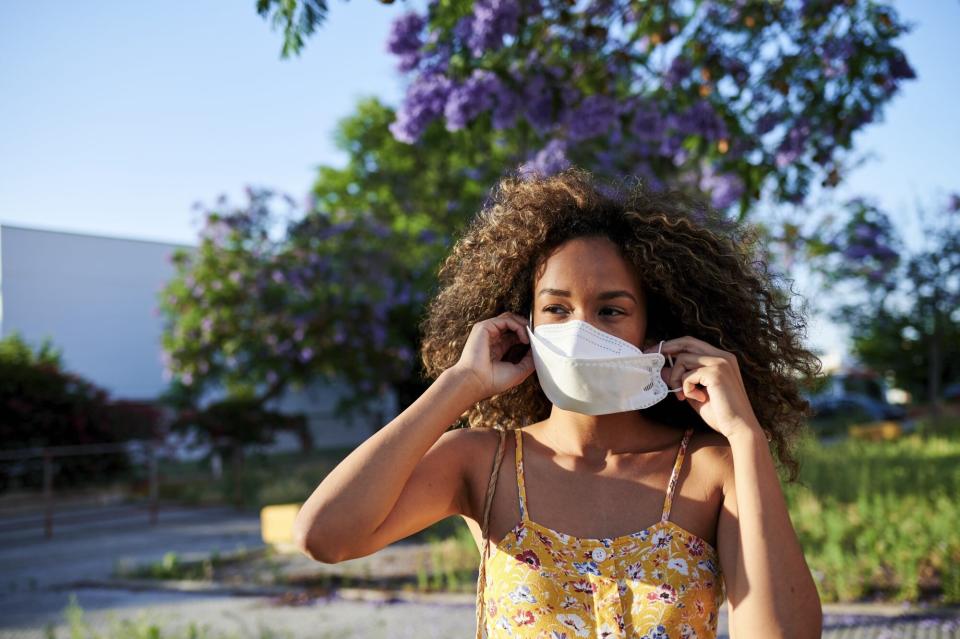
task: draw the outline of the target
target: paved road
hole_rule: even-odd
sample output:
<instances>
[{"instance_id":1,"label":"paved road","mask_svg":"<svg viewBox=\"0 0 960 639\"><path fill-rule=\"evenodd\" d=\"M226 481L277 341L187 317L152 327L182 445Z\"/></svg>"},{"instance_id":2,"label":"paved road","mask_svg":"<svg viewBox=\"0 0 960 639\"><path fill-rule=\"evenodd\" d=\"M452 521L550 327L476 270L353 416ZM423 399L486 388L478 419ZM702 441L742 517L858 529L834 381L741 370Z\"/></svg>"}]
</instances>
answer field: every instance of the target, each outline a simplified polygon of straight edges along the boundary
<instances>
[{"instance_id":1,"label":"paved road","mask_svg":"<svg viewBox=\"0 0 960 639\"><path fill-rule=\"evenodd\" d=\"M42 527L35 524L14 530L7 526L10 518L0 520L0 594L74 581L80 578L109 577L116 562L132 562L137 563L157 561L168 551L175 551L184 559L203 557L215 551L223 553L242 548L258 548L264 546L260 536L259 514L234 511L229 508L176 507L159 509L157 525L150 525L147 511L138 508L110 506L77 508L69 512L58 510L55 520L53 538L44 539ZM59 523L58 519L79 519L81 515L88 515L77 523ZM23 522L37 522L36 516L29 519L24 515Z\"/></svg>"},{"instance_id":2,"label":"paved road","mask_svg":"<svg viewBox=\"0 0 960 639\"><path fill-rule=\"evenodd\" d=\"M272 597L231 597L211 594L151 591L146 592L73 586L79 581L109 578L116 561L144 562L158 560L171 549L186 558L261 546L258 515L224 508L179 508L162 510L157 526L149 526L145 515L58 526L53 539L44 541L39 531L13 531L8 527L0 527L0 638L35 639L46 637L45 627L51 624L57 637L69 637L63 613L73 593L91 626L102 631L121 618L149 620L172 632L194 621L216 633L253 638L261 637L260 627L273 637L401 639L409 637L473 637L474 611L469 599L456 603L366 603L334 597L295 604ZM845 639L911 637L960 638L960 611L937 617L921 614L907 615L898 607L863 606L828 610L825 637Z\"/></svg>"}]
</instances>

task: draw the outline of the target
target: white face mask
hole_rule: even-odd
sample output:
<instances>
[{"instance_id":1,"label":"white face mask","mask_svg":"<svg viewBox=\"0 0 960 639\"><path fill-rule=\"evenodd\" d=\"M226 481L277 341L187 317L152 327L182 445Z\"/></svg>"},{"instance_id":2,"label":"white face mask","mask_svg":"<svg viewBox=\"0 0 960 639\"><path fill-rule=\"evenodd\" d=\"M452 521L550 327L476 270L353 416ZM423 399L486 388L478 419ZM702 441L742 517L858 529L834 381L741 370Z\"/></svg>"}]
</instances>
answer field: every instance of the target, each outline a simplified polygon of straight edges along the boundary
<instances>
[{"instance_id":1,"label":"white face mask","mask_svg":"<svg viewBox=\"0 0 960 639\"><path fill-rule=\"evenodd\" d=\"M664 357L660 352L662 340L657 353L646 353L630 343L580 320L570 320L560 323L543 324L532 330L532 313L531 322L527 327L535 367L541 387L549 400L559 408L588 415L599 415L648 408L665 398L669 392L680 392L682 388L668 389L661 377L660 372L664 364Z\"/></svg>"}]
</instances>

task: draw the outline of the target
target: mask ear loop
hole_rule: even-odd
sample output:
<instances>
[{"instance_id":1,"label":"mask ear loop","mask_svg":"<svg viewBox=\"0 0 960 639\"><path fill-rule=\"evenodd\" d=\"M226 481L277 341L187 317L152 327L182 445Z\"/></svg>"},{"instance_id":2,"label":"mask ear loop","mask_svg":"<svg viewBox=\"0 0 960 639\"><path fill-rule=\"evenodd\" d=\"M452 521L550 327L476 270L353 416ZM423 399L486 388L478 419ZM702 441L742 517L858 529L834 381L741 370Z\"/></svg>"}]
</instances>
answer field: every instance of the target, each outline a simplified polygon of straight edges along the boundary
<instances>
[{"instance_id":1,"label":"mask ear loop","mask_svg":"<svg viewBox=\"0 0 960 639\"><path fill-rule=\"evenodd\" d=\"M675 365L672 357L669 353L665 356L668 358L671 368ZM662 345L665 340L661 340L658 347L658 354L661 354ZM677 392L682 391L682 387L675 389L668 389L668 392Z\"/></svg>"}]
</instances>

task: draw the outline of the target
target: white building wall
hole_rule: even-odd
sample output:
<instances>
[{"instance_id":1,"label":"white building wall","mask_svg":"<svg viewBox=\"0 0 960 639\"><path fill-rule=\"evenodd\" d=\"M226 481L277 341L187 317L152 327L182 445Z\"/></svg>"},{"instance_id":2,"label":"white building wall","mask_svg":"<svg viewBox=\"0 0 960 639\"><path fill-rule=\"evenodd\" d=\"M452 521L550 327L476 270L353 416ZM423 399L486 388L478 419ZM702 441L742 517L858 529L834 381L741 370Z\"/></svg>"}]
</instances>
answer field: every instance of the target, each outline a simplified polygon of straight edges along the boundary
<instances>
[{"instance_id":1,"label":"white building wall","mask_svg":"<svg viewBox=\"0 0 960 639\"><path fill-rule=\"evenodd\" d=\"M63 354L63 366L109 391L112 399L154 400L167 385L162 377L161 348L162 320L157 311L160 291L176 272L170 258L176 249L194 247L161 242L36 229L0 224L0 332L4 337L17 331L36 348L47 335ZM350 446L363 440L371 433L371 424L342 420L331 413L339 393L334 386L317 384L300 392L290 391L273 405L285 412L307 413L317 446ZM276 449L295 449L295 438L280 436ZM383 400L385 422L396 413L390 397Z\"/></svg>"},{"instance_id":2,"label":"white building wall","mask_svg":"<svg viewBox=\"0 0 960 639\"><path fill-rule=\"evenodd\" d=\"M148 241L104 237L17 227L4 224L0 228L0 294L2 298L2 332L4 336L18 330L28 342L38 345L46 335L63 351L64 368L80 373L110 391L116 398L151 399L166 386L161 376L160 349L161 321L154 311L160 289L175 271L168 258L179 245Z\"/></svg>"}]
</instances>

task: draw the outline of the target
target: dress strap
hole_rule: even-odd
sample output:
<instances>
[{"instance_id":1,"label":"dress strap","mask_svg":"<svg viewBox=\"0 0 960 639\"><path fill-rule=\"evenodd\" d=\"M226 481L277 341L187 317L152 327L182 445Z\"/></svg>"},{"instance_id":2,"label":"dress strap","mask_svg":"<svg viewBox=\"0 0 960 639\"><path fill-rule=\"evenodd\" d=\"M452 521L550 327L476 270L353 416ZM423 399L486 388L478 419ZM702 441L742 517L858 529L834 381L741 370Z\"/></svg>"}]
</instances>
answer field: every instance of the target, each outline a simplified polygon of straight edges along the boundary
<instances>
[{"instance_id":1,"label":"dress strap","mask_svg":"<svg viewBox=\"0 0 960 639\"><path fill-rule=\"evenodd\" d=\"M692 428L686 431L682 439L672 471L665 496L663 509L661 519L662 522L666 522L669 518L675 489L678 480L688 444L693 432Z\"/></svg>"},{"instance_id":2,"label":"dress strap","mask_svg":"<svg viewBox=\"0 0 960 639\"><path fill-rule=\"evenodd\" d=\"M488 538L489 514L495 492L497 479L505 447L506 431L499 427L499 443L494 463L488 483L482 517L481 528L483 549L478 574L476 605L476 639L483 639L485 627L484 619L485 603L484 599L486 580L486 565L489 554L489 542Z\"/></svg>"},{"instance_id":3,"label":"dress strap","mask_svg":"<svg viewBox=\"0 0 960 639\"><path fill-rule=\"evenodd\" d=\"M515 452L516 474L518 487L519 507L521 520L525 521L528 520L524 477L523 470L522 443L521 428L514 429L516 441Z\"/></svg>"}]
</instances>

